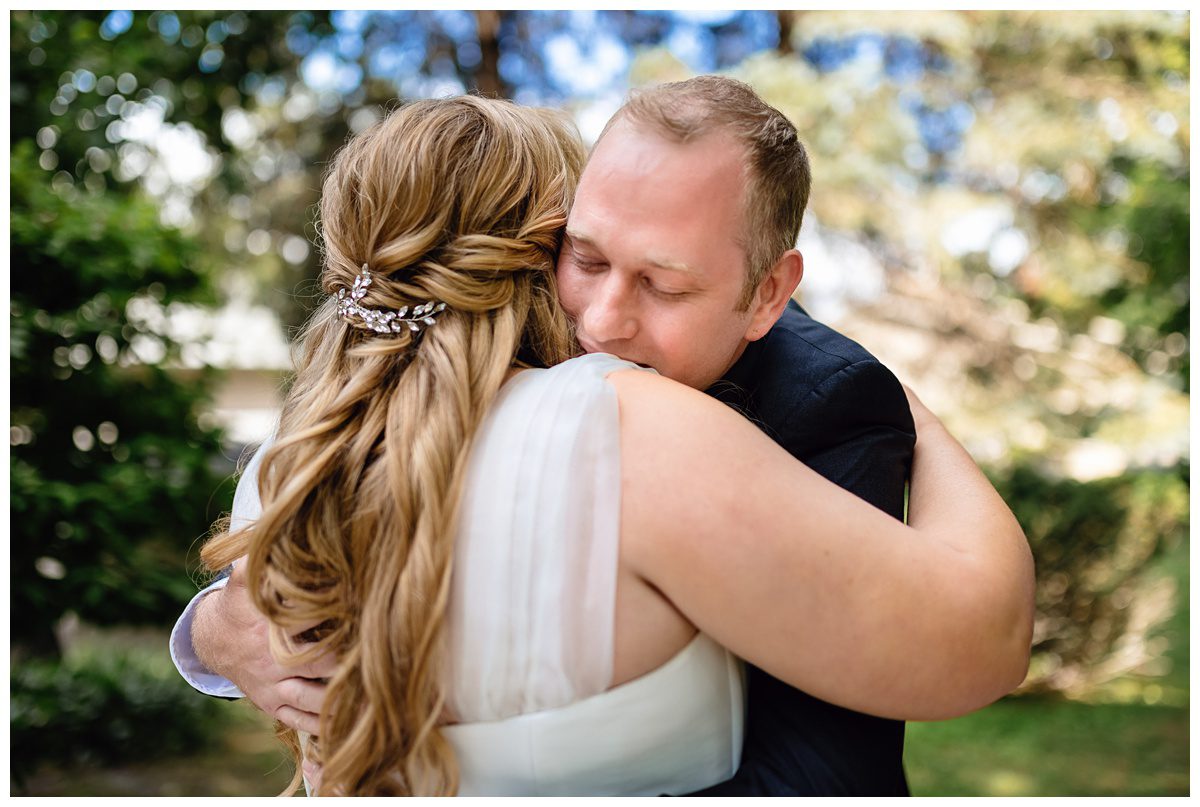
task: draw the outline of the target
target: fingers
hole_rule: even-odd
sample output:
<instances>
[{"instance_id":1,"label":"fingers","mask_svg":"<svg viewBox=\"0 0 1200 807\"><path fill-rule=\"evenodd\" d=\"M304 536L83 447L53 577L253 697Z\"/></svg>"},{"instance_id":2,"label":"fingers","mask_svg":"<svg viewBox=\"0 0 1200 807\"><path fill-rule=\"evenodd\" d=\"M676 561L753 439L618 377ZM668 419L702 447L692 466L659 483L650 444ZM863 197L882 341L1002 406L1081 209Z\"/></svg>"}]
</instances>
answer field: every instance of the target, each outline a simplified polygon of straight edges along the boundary
<instances>
[{"instance_id":1,"label":"fingers","mask_svg":"<svg viewBox=\"0 0 1200 807\"><path fill-rule=\"evenodd\" d=\"M324 700L326 688L325 684L303 678L291 677L278 682L274 695L282 702L273 712L274 717L288 727L311 734L319 734L319 716Z\"/></svg>"},{"instance_id":2,"label":"fingers","mask_svg":"<svg viewBox=\"0 0 1200 807\"><path fill-rule=\"evenodd\" d=\"M297 677L281 680L278 686L278 697L281 702L302 712L317 714L321 711L325 695L326 685L320 682Z\"/></svg>"},{"instance_id":3,"label":"fingers","mask_svg":"<svg viewBox=\"0 0 1200 807\"><path fill-rule=\"evenodd\" d=\"M293 729L311 734L319 733L319 714L303 711L287 705L280 705L273 713L274 718L288 727Z\"/></svg>"},{"instance_id":4,"label":"fingers","mask_svg":"<svg viewBox=\"0 0 1200 807\"><path fill-rule=\"evenodd\" d=\"M310 679L327 679L333 677L337 670L338 665L336 656L331 653L326 653L313 660L297 666L288 668L291 674Z\"/></svg>"}]
</instances>

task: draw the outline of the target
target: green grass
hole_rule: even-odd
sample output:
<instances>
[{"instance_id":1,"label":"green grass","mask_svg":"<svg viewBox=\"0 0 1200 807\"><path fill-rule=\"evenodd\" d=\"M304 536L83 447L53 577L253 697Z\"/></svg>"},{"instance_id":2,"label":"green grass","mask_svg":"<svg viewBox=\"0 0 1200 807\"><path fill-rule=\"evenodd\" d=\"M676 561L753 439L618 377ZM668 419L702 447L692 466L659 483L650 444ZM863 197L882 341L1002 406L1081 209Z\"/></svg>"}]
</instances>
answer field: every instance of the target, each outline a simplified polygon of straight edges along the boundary
<instances>
[{"instance_id":1,"label":"green grass","mask_svg":"<svg viewBox=\"0 0 1200 807\"><path fill-rule=\"evenodd\" d=\"M277 796L292 778L290 758L274 738L270 720L264 715L242 704L228 703L229 719L224 723L220 740L190 756L105 767L87 766L66 769L54 766L43 766L29 780L20 795L37 796Z\"/></svg>"},{"instance_id":2,"label":"green grass","mask_svg":"<svg viewBox=\"0 0 1200 807\"><path fill-rule=\"evenodd\" d=\"M1189 795L1189 711L1187 707L1148 706L1143 704L1094 704L1026 698L1005 700L972 715L943 723L910 724L907 732L905 762L913 795L1064 796L1087 795Z\"/></svg>"}]
</instances>

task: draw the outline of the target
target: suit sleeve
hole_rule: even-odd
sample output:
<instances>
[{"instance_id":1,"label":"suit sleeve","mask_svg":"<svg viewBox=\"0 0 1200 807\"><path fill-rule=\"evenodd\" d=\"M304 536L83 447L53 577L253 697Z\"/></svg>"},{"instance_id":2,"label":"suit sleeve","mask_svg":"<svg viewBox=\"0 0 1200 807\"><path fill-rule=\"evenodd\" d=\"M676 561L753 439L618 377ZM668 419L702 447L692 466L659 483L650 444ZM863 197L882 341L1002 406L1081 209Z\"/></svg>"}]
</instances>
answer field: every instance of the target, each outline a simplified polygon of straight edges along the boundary
<instances>
[{"instance_id":1,"label":"suit sleeve","mask_svg":"<svg viewBox=\"0 0 1200 807\"><path fill-rule=\"evenodd\" d=\"M793 455L824 477L896 518L903 516L905 486L910 473L916 436L910 409L902 387L891 371L877 361L867 360L848 365L831 375L811 390L797 405L788 424L795 430L790 444Z\"/></svg>"}]
</instances>

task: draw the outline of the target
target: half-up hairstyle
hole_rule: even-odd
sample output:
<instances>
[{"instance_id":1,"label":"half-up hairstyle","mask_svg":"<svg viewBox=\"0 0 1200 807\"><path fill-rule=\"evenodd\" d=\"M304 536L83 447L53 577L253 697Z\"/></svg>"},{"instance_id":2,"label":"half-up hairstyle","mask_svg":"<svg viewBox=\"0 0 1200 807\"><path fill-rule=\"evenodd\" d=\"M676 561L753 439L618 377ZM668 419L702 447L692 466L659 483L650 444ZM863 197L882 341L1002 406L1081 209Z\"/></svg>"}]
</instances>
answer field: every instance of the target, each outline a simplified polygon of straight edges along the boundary
<instances>
[{"instance_id":1,"label":"half-up hairstyle","mask_svg":"<svg viewBox=\"0 0 1200 807\"><path fill-rule=\"evenodd\" d=\"M271 648L282 661L301 663L327 651L339 658L338 673L330 679L320 724L321 793L332 795L455 794L459 777L452 751L437 728L444 719L445 630L457 511L469 452L478 425L513 366L554 364L579 352L557 299L553 264L584 156L578 135L560 114L475 96L406 104L348 142L333 161L323 185L319 226L325 256L320 285L331 297L316 310L302 333L295 378L286 398L275 443L263 454L258 480L263 515L248 529L217 535L205 545L201 558L214 571L245 554L253 602L272 621ZM394 310L440 300L448 306L420 333L381 334L355 327L336 314L336 291L350 289L364 262L373 276L361 305Z\"/></svg>"}]
</instances>

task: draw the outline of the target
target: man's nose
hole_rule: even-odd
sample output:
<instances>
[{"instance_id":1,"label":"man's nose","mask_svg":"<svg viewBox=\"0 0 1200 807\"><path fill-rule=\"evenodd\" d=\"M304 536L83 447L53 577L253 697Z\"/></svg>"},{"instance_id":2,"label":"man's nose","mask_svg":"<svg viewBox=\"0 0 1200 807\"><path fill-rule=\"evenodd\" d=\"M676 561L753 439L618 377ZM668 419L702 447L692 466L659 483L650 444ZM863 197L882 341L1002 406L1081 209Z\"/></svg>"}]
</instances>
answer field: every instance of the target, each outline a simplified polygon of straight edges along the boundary
<instances>
[{"instance_id":1,"label":"man's nose","mask_svg":"<svg viewBox=\"0 0 1200 807\"><path fill-rule=\"evenodd\" d=\"M637 332L636 296L628 281L609 273L602 283L596 285L587 306L582 324L582 330L588 339L598 342L611 342L631 339Z\"/></svg>"}]
</instances>

